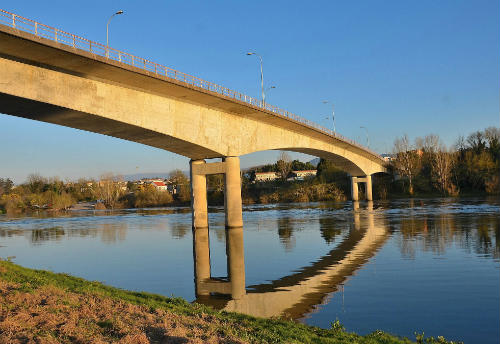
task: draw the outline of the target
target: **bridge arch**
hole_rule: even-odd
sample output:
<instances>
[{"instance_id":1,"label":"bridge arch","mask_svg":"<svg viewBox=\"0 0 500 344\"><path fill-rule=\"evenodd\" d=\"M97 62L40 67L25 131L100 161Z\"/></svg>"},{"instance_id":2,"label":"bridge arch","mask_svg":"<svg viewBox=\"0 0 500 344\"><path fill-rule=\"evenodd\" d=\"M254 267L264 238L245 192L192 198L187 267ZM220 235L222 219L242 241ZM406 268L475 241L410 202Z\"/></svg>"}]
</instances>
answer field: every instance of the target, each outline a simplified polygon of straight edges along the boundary
<instances>
[{"instance_id":1,"label":"bridge arch","mask_svg":"<svg viewBox=\"0 0 500 344\"><path fill-rule=\"evenodd\" d=\"M385 171L384 162L376 153L311 122L267 104L255 102L254 99L193 77L184 80L146 69L148 60L141 59L145 66L141 68L88 51L0 24L0 113L4 113L107 135L164 149L190 158L201 163L210 158L223 158L225 162L213 167L195 164L198 172L191 175L201 183L195 188L201 192L205 189L203 176L216 170L230 176L233 197L228 204L240 203L239 209L234 209L235 213L241 211L241 193L234 190L239 183L239 156L263 150L290 150L330 159L353 177L353 199L357 199L357 182L367 182L367 198L371 199L371 174ZM196 209L193 204L193 214L203 214L207 210ZM193 196L207 197L193 191ZM235 218L241 219L241 214Z\"/></svg>"}]
</instances>

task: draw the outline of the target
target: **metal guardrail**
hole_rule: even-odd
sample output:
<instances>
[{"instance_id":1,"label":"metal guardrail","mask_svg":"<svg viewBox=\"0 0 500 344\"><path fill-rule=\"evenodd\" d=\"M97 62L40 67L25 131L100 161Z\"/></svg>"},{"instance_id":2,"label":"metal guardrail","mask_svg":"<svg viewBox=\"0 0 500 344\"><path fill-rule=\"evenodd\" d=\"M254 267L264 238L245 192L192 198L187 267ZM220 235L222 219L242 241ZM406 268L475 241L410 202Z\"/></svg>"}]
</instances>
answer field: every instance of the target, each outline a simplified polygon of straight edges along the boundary
<instances>
[{"instance_id":1,"label":"metal guardrail","mask_svg":"<svg viewBox=\"0 0 500 344\"><path fill-rule=\"evenodd\" d=\"M137 56L130 54L64 31L56 28L45 25L4 10L0 9L0 24L6 25L19 30L33 34L38 37L48 39L78 49L135 67L145 70L159 76L170 78L182 83L201 88L233 99L238 100L271 112L275 114L304 124L330 136L343 141L360 148L380 158L379 154L362 145L331 130L318 124L282 109L241 93L182 72L170 68Z\"/></svg>"}]
</instances>

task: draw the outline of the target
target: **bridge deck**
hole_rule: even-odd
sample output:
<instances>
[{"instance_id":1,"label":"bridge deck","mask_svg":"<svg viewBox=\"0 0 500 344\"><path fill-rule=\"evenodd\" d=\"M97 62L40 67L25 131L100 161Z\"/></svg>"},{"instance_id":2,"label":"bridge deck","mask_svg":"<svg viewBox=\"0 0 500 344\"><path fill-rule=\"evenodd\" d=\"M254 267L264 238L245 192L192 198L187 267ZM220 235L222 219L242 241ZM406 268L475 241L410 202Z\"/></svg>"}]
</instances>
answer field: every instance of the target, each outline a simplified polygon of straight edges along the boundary
<instances>
[{"instance_id":1,"label":"bridge deck","mask_svg":"<svg viewBox=\"0 0 500 344\"><path fill-rule=\"evenodd\" d=\"M316 137L329 137L337 142L340 146L355 147L360 154L377 161L383 161L378 154L359 144L313 122L246 95L172 69L150 61L112 48L14 14L0 9L0 33L2 37L0 45L0 53L62 69L87 77L110 81L144 90L144 85L148 85L146 91L204 104L208 106L255 118L262 121L290 129L306 127L310 129L309 135ZM116 69L120 69L122 73L115 73ZM88 59L94 60L94 63L89 63Z\"/></svg>"}]
</instances>

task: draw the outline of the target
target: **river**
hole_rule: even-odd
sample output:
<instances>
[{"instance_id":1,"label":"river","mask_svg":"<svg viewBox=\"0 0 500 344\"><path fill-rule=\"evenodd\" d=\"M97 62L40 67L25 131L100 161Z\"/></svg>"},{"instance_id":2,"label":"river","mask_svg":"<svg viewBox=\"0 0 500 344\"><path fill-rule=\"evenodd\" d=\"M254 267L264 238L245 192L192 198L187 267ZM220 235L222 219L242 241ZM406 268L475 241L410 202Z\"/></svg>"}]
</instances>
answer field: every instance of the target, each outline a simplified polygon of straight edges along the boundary
<instances>
[{"instance_id":1,"label":"river","mask_svg":"<svg viewBox=\"0 0 500 344\"><path fill-rule=\"evenodd\" d=\"M380 202L311 203L245 206L244 211L244 229L224 230L224 209L215 206L209 209L210 230L197 232L193 237L190 209L172 208L106 211L74 211L55 216L46 213L18 216L0 215L0 257L11 259L22 266L67 273L122 288L176 296L210 305L219 309L233 310L260 316L279 316L326 328L337 319L350 331L365 334L378 329L414 339L414 332L425 332L426 336L442 335L451 340L459 340L468 343L498 343L500 339L500 199L446 199L399 200Z\"/></svg>"}]
</instances>

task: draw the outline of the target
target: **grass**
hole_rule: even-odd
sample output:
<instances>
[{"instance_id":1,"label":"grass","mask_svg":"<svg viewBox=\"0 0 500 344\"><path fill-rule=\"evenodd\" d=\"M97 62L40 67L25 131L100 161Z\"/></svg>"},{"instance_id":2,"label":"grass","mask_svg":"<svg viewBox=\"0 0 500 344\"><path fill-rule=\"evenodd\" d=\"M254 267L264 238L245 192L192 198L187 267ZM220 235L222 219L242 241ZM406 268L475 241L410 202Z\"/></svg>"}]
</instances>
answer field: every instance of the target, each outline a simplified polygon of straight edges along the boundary
<instances>
[{"instance_id":1,"label":"grass","mask_svg":"<svg viewBox=\"0 0 500 344\"><path fill-rule=\"evenodd\" d=\"M140 343L158 342L171 343L315 343L414 343L408 339L397 337L378 330L365 336L347 332L338 321L332 322L332 329L323 329L285 320L257 318L241 314L214 310L204 305L192 304L180 298L171 298L143 292L128 291L64 274L58 274L46 271L29 269L5 260L0 260L0 342L24 342L29 338L37 341L41 338L46 342L98 342L97 337L103 342ZM441 338L424 338L422 333L416 337L417 343L450 343Z\"/></svg>"}]
</instances>

